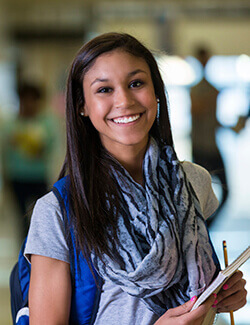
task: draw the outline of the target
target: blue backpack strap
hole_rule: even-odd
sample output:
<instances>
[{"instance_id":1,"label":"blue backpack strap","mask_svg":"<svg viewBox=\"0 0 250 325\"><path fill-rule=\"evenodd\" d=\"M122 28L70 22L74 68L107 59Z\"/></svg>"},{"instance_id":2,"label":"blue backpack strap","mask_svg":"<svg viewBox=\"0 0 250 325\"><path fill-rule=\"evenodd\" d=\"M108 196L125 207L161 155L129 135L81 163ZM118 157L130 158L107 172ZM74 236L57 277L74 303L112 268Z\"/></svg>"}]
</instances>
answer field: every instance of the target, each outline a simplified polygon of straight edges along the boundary
<instances>
[{"instance_id":1,"label":"blue backpack strap","mask_svg":"<svg viewBox=\"0 0 250 325\"><path fill-rule=\"evenodd\" d=\"M12 270L10 277L10 284L11 304L11 312L14 325L15 323L16 317L19 310L20 310L24 307L28 306L28 294L25 299L26 300L23 300L23 296L21 288L21 286L19 278L19 266L18 262L17 262Z\"/></svg>"},{"instance_id":2,"label":"blue backpack strap","mask_svg":"<svg viewBox=\"0 0 250 325\"><path fill-rule=\"evenodd\" d=\"M30 265L24 256L24 252L27 239L28 238L26 238L22 245L21 249L19 253L19 257L18 261L19 267L19 279L22 293L23 297L23 300L27 299L28 295L30 279L31 266Z\"/></svg>"},{"instance_id":3,"label":"blue backpack strap","mask_svg":"<svg viewBox=\"0 0 250 325\"><path fill-rule=\"evenodd\" d=\"M27 314L28 310L28 293L30 277L30 270L31 268L25 257L23 255L26 242L26 238L20 250L18 261L15 265L11 273L10 278L11 305L11 309L13 324L28 324L28 318Z\"/></svg>"},{"instance_id":4,"label":"blue backpack strap","mask_svg":"<svg viewBox=\"0 0 250 325\"><path fill-rule=\"evenodd\" d=\"M67 243L69 247L70 263L72 282L72 296L71 303L70 324L93 324L95 320L99 305L102 284L102 280L98 275L93 266L92 267L92 272L89 265L80 251L80 254L76 248L76 244L73 226L70 221L69 200L68 194L70 183L69 176L66 176L54 184L53 191L57 198L61 208L65 226Z\"/></svg>"}]
</instances>

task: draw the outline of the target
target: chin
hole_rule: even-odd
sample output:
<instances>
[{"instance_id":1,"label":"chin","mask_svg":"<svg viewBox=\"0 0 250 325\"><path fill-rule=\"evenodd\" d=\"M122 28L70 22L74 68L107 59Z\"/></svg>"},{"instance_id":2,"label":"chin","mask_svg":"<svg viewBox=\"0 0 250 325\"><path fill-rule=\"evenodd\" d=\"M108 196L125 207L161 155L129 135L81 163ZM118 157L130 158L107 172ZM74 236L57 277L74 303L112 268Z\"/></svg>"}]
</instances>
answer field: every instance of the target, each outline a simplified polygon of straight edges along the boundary
<instances>
[{"instance_id":1,"label":"chin","mask_svg":"<svg viewBox=\"0 0 250 325\"><path fill-rule=\"evenodd\" d=\"M148 135L143 137L133 136L128 136L122 139L118 140L120 143L126 146L146 146L148 141Z\"/></svg>"}]
</instances>

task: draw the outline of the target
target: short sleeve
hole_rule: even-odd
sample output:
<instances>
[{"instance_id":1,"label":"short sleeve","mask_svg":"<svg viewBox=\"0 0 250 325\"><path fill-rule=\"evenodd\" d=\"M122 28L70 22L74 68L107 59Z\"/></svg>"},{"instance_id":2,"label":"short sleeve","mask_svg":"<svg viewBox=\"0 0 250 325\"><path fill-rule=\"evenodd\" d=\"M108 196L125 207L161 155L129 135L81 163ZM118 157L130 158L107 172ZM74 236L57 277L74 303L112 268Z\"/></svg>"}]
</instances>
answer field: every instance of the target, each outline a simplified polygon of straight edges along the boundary
<instances>
[{"instance_id":1,"label":"short sleeve","mask_svg":"<svg viewBox=\"0 0 250 325\"><path fill-rule=\"evenodd\" d=\"M200 202L202 211L205 219L209 217L215 212L219 205L219 202L213 191L212 184L211 176L208 171L204 168L196 164L189 162L184 161L183 166L184 170L193 187L196 194Z\"/></svg>"},{"instance_id":2,"label":"short sleeve","mask_svg":"<svg viewBox=\"0 0 250 325\"><path fill-rule=\"evenodd\" d=\"M24 253L25 257L30 261L30 255L32 254L44 256L60 260L69 263L69 251L68 246L66 241L66 237L64 223L59 203L56 197L53 192L50 192L44 196L37 201L35 205L31 219L30 227L28 232L27 241Z\"/></svg>"}]
</instances>

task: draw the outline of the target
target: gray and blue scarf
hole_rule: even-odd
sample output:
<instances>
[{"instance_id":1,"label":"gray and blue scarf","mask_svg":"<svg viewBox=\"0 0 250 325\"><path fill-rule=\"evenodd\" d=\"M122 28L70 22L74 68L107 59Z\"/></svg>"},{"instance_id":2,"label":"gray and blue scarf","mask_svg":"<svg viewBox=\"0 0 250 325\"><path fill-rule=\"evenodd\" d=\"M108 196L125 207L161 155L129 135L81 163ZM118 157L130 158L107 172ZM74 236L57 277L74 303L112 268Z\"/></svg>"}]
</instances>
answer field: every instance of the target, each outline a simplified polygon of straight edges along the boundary
<instances>
[{"instance_id":1,"label":"gray and blue scarf","mask_svg":"<svg viewBox=\"0 0 250 325\"><path fill-rule=\"evenodd\" d=\"M123 200L118 219L118 243L109 242L114 254L114 259L104 255L105 264L94 256L93 262L98 272L104 279L108 279L120 286L122 290L133 296L141 298L148 308L158 315L162 315L167 309L175 307L183 303L195 295L199 295L211 281L216 271L216 267L212 257L212 249L199 202L191 184L185 174L182 165L178 160L172 147L167 146L160 150L155 140L151 138L143 163L144 181L144 187L134 181L127 171L123 169L114 172L122 193Z\"/></svg>"}]
</instances>

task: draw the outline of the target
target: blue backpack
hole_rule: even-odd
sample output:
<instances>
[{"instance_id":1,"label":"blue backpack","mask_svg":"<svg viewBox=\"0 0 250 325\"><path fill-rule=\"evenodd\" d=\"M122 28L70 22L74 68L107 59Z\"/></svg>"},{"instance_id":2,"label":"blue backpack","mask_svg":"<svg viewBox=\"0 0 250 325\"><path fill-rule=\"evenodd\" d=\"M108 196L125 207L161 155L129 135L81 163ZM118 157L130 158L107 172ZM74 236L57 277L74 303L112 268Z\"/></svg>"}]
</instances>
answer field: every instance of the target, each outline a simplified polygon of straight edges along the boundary
<instances>
[{"instance_id":1,"label":"blue backpack","mask_svg":"<svg viewBox=\"0 0 250 325\"><path fill-rule=\"evenodd\" d=\"M68 194L69 184L69 177L66 176L54 184L52 191L56 196L60 205L65 227L69 227L70 235L68 239L68 244L70 248L70 264L71 274L72 292L70 318L69 324L93 324L95 320L99 305L102 284L102 280L98 275L94 269L91 271L87 262L81 253L79 254L76 249L74 234L72 227L70 227L70 220ZM31 266L23 255L25 247L26 239L21 248L19 255L18 260L11 273L10 280L11 302L11 308L13 324L18 325L25 325L29 324L28 293L29 288L30 274Z\"/></svg>"}]
</instances>

